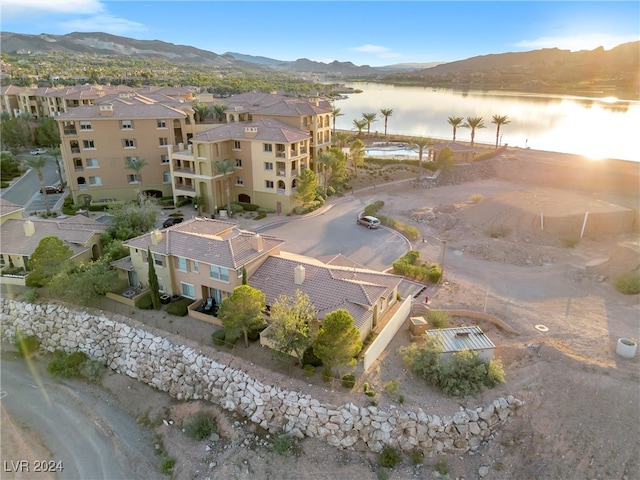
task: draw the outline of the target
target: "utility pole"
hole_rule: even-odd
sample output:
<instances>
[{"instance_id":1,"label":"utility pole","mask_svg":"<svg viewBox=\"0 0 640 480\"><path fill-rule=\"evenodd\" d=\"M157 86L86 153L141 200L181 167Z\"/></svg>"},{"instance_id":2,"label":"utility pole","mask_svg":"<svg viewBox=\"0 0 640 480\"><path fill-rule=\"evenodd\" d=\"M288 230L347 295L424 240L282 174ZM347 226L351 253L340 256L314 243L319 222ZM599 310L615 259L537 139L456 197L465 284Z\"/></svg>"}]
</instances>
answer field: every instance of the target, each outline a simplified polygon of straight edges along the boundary
<instances>
[{"instance_id":1,"label":"utility pole","mask_svg":"<svg viewBox=\"0 0 640 480\"><path fill-rule=\"evenodd\" d=\"M440 263L441 269L441 277L440 282L443 282L445 266L445 261L446 245L446 241L442 239L442 246L441 265Z\"/></svg>"}]
</instances>

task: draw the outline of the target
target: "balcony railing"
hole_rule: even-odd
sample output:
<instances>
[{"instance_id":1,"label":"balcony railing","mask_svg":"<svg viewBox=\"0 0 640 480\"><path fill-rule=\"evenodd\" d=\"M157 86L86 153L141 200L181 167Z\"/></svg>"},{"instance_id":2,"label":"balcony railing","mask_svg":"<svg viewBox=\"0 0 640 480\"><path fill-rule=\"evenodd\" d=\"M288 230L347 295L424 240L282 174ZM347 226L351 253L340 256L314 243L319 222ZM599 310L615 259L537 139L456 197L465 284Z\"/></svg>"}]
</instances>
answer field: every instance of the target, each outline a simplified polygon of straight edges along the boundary
<instances>
[{"instance_id":1,"label":"balcony railing","mask_svg":"<svg viewBox=\"0 0 640 480\"><path fill-rule=\"evenodd\" d=\"M285 195L286 193L286 189L284 189L278 188L277 190L277 194L280 195Z\"/></svg>"},{"instance_id":2,"label":"balcony railing","mask_svg":"<svg viewBox=\"0 0 640 480\"><path fill-rule=\"evenodd\" d=\"M64 128L63 131L64 135L77 135L77 130L74 128Z\"/></svg>"},{"instance_id":3,"label":"balcony railing","mask_svg":"<svg viewBox=\"0 0 640 480\"><path fill-rule=\"evenodd\" d=\"M84 170L85 169L81 166L75 166L74 170L77 172L83 172Z\"/></svg>"},{"instance_id":4,"label":"balcony railing","mask_svg":"<svg viewBox=\"0 0 640 480\"><path fill-rule=\"evenodd\" d=\"M71 149L71 153L74 153L79 154L81 152L79 147L72 147Z\"/></svg>"},{"instance_id":5,"label":"balcony railing","mask_svg":"<svg viewBox=\"0 0 640 480\"><path fill-rule=\"evenodd\" d=\"M286 176L286 170L278 170L277 175L277 176L284 177Z\"/></svg>"},{"instance_id":6,"label":"balcony railing","mask_svg":"<svg viewBox=\"0 0 640 480\"><path fill-rule=\"evenodd\" d=\"M174 187L177 191L178 190L193 192L195 191L195 189L193 185L178 183L176 183Z\"/></svg>"},{"instance_id":7,"label":"balcony railing","mask_svg":"<svg viewBox=\"0 0 640 480\"><path fill-rule=\"evenodd\" d=\"M286 152L284 151L277 151L276 153L276 157L279 158L286 158Z\"/></svg>"}]
</instances>

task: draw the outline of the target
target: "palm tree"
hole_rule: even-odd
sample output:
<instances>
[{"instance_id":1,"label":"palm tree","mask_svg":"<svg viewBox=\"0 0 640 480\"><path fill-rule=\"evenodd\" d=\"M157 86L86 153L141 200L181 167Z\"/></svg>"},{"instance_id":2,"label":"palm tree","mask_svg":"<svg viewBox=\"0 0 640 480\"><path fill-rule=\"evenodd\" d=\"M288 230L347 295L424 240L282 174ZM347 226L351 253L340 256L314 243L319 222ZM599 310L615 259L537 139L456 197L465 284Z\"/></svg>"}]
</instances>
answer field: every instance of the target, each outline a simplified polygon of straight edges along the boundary
<instances>
[{"instance_id":1,"label":"palm tree","mask_svg":"<svg viewBox=\"0 0 640 480\"><path fill-rule=\"evenodd\" d=\"M225 159L225 160L213 162L213 166L215 171L219 174L223 175L226 189L227 205L227 214L230 218L231 214L230 199L230 194L229 181L227 177L234 171L235 167L235 159Z\"/></svg>"},{"instance_id":2,"label":"palm tree","mask_svg":"<svg viewBox=\"0 0 640 480\"><path fill-rule=\"evenodd\" d=\"M345 147L351 135L348 133L343 131L339 131L334 135L333 140L334 140L334 144L340 148Z\"/></svg>"},{"instance_id":3,"label":"palm tree","mask_svg":"<svg viewBox=\"0 0 640 480\"><path fill-rule=\"evenodd\" d=\"M48 148L47 150L47 154L54 157L56 164L60 183L61 187L64 183L64 181L62 175L62 168L60 163L60 159L61 151L59 147L56 147L52 148Z\"/></svg>"},{"instance_id":4,"label":"palm tree","mask_svg":"<svg viewBox=\"0 0 640 480\"><path fill-rule=\"evenodd\" d=\"M147 160L143 159L139 159L135 157L129 158L125 161L125 168L129 169L134 171L139 190L138 193L138 200L141 207L142 207L143 203L142 177L141 172L144 167L148 164Z\"/></svg>"},{"instance_id":5,"label":"palm tree","mask_svg":"<svg viewBox=\"0 0 640 480\"><path fill-rule=\"evenodd\" d=\"M367 129L367 136L371 135L370 134L370 129L371 123L372 123L377 120L377 114L375 113L363 113L362 115L364 120L366 121Z\"/></svg>"},{"instance_id":6,"label":"palm tree","mask_svg":"<svg viewBox=\"0 0 640 480\"><path fill-rule=\"evenodd\" d=\"M42 193L44 197L47 216L51 214L48 198L48 196L46 192L42 170L46 164L46 158L42 156L30 156L24 159L24 163L28 166L36 171L40 184L40 188Z\"/></svg>"},{"instance_id":7,"label":"palm tree","mask_svg":"<svg viewBox=\"0 0 640 480\"><path fill-rule=\"evenodd\" d=\"M317 158L317 162L322 165L323 175L323 184L324 196L327 197L328 181L333 163L334 161L334 156L332 152L328 151L324 151L319 154Z\"/></svg>"},{"instance_id":8,"label":"palm tree","mask_svg":"<svg viewBox=\"0 0 640 480\"><path fill-rule=\"evenodd\" d=\"M356 139L350 146L350 156L355 173L359 165L363 162L365 153L365 145L360 139Z\"/></svg>"},{"instance_id":9,"label":"palm tree","mask_svg":"<svg viewBox=\"0 0 640 480\"><path fill-rule=\"evenodd\" d=\"M225 116L225 112L227 108L227 106L223 104L215 104L213 107L213 112L215 113L216 117L219 121L223 120Z\"/></svg>"},{"instance_id":10,"label":"palm tree","mask_svg":"<svg viewBox=\"0 0 640 480\"><path fill-rule=\"evenodd\" d=\"M418 176L417 180L419 181L421 179L422 165L422 161L424 148L433 145L434 141L430 138L420 137L412 141L410 145L414 145L418 147L419 159L418 172Z\"/></svg>"},{"instance_id":11,"label":"palm tree","mask_svg":"<svg viewBox=\"0 0 640 480\"><path fill-rule=\"evenodd\" d=\"M362 130L367 126L367 121L363 119L357 120L359 119L356 119L352 121L354 126L358 131L358 136L359 138L362 134Z\"/></svg>"},{"instance_id":12,"label":"palm tree","mask_svg":"<svg viewBox=\"0 0 640 480\"><path fill-rule=\"evenodd\" d=\"M466 122L461 126L464 128L471 128L471 143L470 145L472 149L474 145L475 129L486 128L483 122L483 117L467 117Z\"/></svg>"},{"instance_id":13,"label":"palm tree","mask_svg":"<svg viewBox=\"0 0 640 480\"><path fill-rule=\"evenodd\" d=\"M195 123L203 123L206 119L211 113L211 109L208 105L201 103L193 103L194 119Z\"/></svg>"},{"instance_id":14,"label":"palm tree","mask_svg":"<svg viewBox=\"0 0 640 480\"><path fill-rule=\"evenodd\" d=\"M388 119L393 113L393 109L389 108L384 108L380 110L381 115L384 117L384 134L386 138L387 132L387 127Z\"/></svg>"},{"instance_id":15,"label":"palm tree","mask_svg":"<svg viewBox=\"0 0 640 480\"><path fill-rule=\"evenodd\" d=\"M463 117L448 117L447 123L448 122L453 128L453 140L451 141L455 142L456 140L456 131L457 129L463 121Z\"/></svg>"},{"instance_id":16,"label":"palm tree","mask_svg":"<svg viewBox=\"0 0 640 480\"><path fill-rule=\"evenodd\" d=\"M507 115L499 116L501 115L494 115L493 114L491 123L496 125L496 149L498 148L500 131L501 126L510 123L510 119L509 121Z\"/></svg>"},{"instance_id":17,"label":"palm tree","mask_svg":"<svg viewBox=\"0 0 640 480\"><path fill-rule=\"evenodd\" d=\"M342 113L340 108L334 106L331 113L332 117L333 125L333 131L334 135L336 131L336 120L338 116L343 116L344 114Z\"/></svg>"}]
</instances>

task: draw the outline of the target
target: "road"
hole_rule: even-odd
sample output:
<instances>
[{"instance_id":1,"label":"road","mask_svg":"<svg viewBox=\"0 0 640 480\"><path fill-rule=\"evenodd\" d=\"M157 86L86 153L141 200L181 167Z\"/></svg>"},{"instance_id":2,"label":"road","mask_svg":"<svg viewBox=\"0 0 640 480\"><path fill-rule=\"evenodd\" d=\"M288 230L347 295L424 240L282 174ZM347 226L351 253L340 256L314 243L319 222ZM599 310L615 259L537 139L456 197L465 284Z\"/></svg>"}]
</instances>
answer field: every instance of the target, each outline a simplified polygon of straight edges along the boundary
<instances>
[{"instance_id":1,"label":"road","mask_svg":"<svg viewBox=\"0 0 640 480\"><path fill-rule=\"evenodd\" d=\"M38 210L44 210L44 202L41 195L38 191L40 187L40 183L35 170L31 169L8 188L2 190L1 195L2 198L15 204L23 206L28 206L27 211ZM45 166L42 170L45 185L54 185L59 183L59 177L57 171L56 163L54 157L46 156L47 162ZM54 204L61 195L50 195L50 205L53 209Z\"/></svg>"},{"instance_id":2,"label":"road","mask_svg":"<svg viewBox=\"0 0 640 480\"><path fill-rule=\"evenodd\" d=\"M4 420L10 416L12 425L18 425L30 432L36 432L57 466L61 465L64 470L56 472L55 479L102 479L163 478L149 461L160 463L159 457L154 456L153 439L150 432L141 430L135 420L126 414L113 397L96 387L78 380L57 381L37 367L39 374L35 379L24 360L12 352L2 351L1 373L2 385L1 405ZM29 475L21 477L14 471L18 461L29 458L26 453L17 458L6 458L2 454L3 478L11 478L11 472L17 478L33 478ZM11 435L11 428L2 428L3 444L7 441L4 435ZM8 439L12 446L20 443L20 438ZM34 465L30 462L32 474Z\"/></svg>"}]
</instances>

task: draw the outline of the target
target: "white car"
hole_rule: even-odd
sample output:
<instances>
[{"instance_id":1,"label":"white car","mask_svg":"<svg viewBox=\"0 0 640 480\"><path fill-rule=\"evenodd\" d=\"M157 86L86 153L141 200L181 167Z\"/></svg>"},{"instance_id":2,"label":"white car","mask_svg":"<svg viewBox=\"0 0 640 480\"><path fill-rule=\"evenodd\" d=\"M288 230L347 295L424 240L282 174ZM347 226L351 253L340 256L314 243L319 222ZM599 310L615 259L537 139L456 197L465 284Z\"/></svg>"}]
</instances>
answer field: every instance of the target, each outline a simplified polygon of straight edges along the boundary
<instances>
[{"instance_id":1,"label":"white car","mask_svg":"<svg viewBox=\"0 0 640 480\"><path fill-rule=\"evenodd\" d=\"M30 155L34 155L34 156L38 155L42 155L47 153L47 150L42 148L38 148L38 149L30 151Z\"/></svg>"},{"instance_id":2,"label":"white car","mask_svg":"<svg viewBox=\"0 0 640 480\"><path fill-rule=\"evenodd\" d=\"M363 225L367 226L370 229L374 229L379 227L380 225L380 221L376 217L370 216L363 216L358 218L357 223Z\"/></svg>"}]
</instances>

